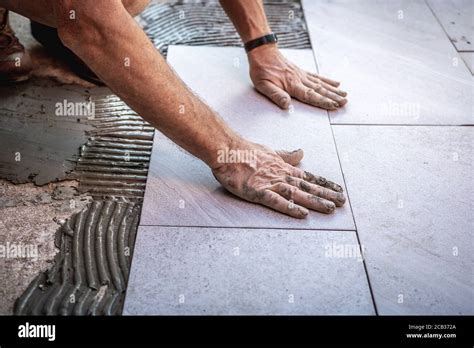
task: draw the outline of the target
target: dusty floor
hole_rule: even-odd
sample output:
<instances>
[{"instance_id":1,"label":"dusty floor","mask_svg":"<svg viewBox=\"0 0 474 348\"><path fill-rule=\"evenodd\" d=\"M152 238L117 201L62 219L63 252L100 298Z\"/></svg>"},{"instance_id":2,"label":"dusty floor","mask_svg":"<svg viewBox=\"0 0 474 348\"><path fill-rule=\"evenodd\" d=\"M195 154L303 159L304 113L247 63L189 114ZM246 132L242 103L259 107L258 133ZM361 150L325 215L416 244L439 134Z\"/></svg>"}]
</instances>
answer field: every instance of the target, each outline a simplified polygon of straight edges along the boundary
<instances>
[{"instance_id":1,"label":"dusty floor","mask_svg":"<svg viewBox=\"0 0 474 348\"><path fill-rule=\"evenodd\" d=\"M54 235L64 220L85 207L92 199L87 195L78 193L76 189L78 183L74 181L66 181L40 186L29 184L14 185L4 180L0 180L0 256L0 263L0 283L9 285L0 287L0 315L11 314L14 302L21 294L31 281L40 271L44 271L51 266L52 261L58 250L54 245Z\"/></svg>"},{"instance_id":2,"label":"dusty floor","mask_svg":"<svg viewBox=\"0 0 474 348\"><path fill-rule=\"evenodd\" d=\"M91 197L85 194L79 194L76 189L78 182L69 180L40 186L32 184L14 184L5 180L0 180L0 256L0 283L9 285L0 287L0 315L11 314L14 302L38 273L49 268L58 250L54 244L54 237L62 222L73 214L79 212L91 201ZM10 18L12 26L25 46L31 50L35 66L34 77L47 78L57 82L72 84L79 84L85 87L91 87L88 83L77 78L60 62L49 57L29 33L29 22L24 18L13 13Z\"/></svg>"},{"instance_id":3,"label":"dusty floor","mask_svg":"<svg viewBox=\"0 0 474 348\"><path fill-rule=\"evenodd\" d=\"M149 142L151 151L151 140L135 140L142 145L133 144L134 149L129 151L129 141L123 133L117 139L113 133L137 131L133 128L138 126L138 133L151 131L141 127L141 119L130 114L129 109L114 98L109 97L110 91L103 88L89 89L92 85L80 79L68 70L65 64L49 55L30 35L29 20L11 12L11 24L21 41L31 54L34 67L32 79L28 82L1 88L0 127L2 146L0 153L0 220L0 282L7 285L0 290L0 314L12 314L15 300L20 297L28 286L40 273L54 269L59 250L55 241L65 221L75 218L80 211L89 211L92 196L79 192L90 191L100 200L104 190L110 189L114 195L120 196L120 191L130 186L137 187L138 195L144 188L144 184L130 184L138 179L146 181L146 168L144 178L113 173L112 168L117 166L124 171L116 161L122 152L129 153L131 165L135 154L141 154L140 161L145 161L142 142ZM94 93L97 117L102 121L97 124L85 118L54 117L55 103L63 100L83 102L90 98L90 93ZM137 125L126 128L121 124L114 126L116 120L133 117ZM94 161L99 162L108 169L107 174L97 174ZM21 162L12 157L14 153L21 154ZM138 205L130 216L135 217L139 211ZM71 173L78 159L81 164ZM111 148L104 148L103 139ZM113 117L113 111L121 114ZM105 182L106 178L115 181ZM69 180L77 177L79 181ZM142 151L135 151L135 147Z\"/></svg>"}]
</instances>

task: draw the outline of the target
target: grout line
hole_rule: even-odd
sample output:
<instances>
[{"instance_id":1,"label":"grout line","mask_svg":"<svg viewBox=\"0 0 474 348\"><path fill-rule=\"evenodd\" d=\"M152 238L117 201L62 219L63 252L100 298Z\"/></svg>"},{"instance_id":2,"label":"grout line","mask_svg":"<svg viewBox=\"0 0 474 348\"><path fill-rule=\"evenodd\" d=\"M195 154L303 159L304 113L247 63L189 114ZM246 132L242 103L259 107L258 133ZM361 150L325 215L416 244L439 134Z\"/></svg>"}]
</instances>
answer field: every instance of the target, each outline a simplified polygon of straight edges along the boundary
<instances>
[{"instance_id":1,"label":"grout line","mask_svg":"<svg viewBox=\"0 0 474 348\"><path fill-rule=\"evenodd\" d=\"M209 226L187 225L156 225L140 224L139 227L152 227L175 228L190 228L213 229L241 229L264 230L275 230L292 231L296 231L300 230L305 231L325 231L346 232L355 232L355 229L338 229L327 227L329 228L297 228L275 227L256 227L234 226Z\"/></svg>"},{"instance_id":2,"label":"grout line","mask_svg":"<svg viewBox=\"0 0 474 348\"><path fill-rule=\"evenodd\" d=\"M354 224L356 231L355 230L357 240L359 245L360 252L362 256L364 269L366 275L370 293L376 316L379 315L377 306L367 267L366 261L363 253L362 246L353 210L348 187L340 158L336 140L334 133L334 130L331 123L330 126L333 138L334 144L342 175L347 196L353 219ZM329 118L329 111L328 116Z\"/></svg>"},{"instance_id":3,"label":"grout line","mask_svg":"<svg viewBox=\"0 0 474 348\"><path fill-rule=\"evenodd\" d=\"M356 237L359 245L360 252L362 256L363 264L368 284L370 293L376 316L379 315L377 306L367 267L366 261L363 253L362 246L353 210L348 187L340 158L339 153L333 128L331 124L330 125L337 157L339 162L341 172L346 190L347 199L351 210L352 215L355 228ZM329 118L329 111L328 116Z\"/></svg>"},{"instance_id":4,"label":"grout line","mask_svg":"<svg viewBox=\"0 0 474 348\"><path fill-rule=\"evenodd\" d=\"M331 126L370 126L391 127L473 127L474 125L474 124L470 125L469 124L463 125L447 125L425 124L368 124L370 123L366 124L360 123L362 124L350 123L331 123Z\"/></svg>"},{"instance_id":5,"label":"grout line","mask_svg":"<svg viewBox=\"0 0 474 348\"><path fill-rule=\"evenodd\" d=\"M459 51L454 43L451 39L448 33L438 17L430 5L428 1L429 0L425 0L424 2L429 9L436 20L440 26L442 30L445 34L448 40L454 48L455 50L458 54L458 56L460 52L474 52L472 51ZM469 68L464 60L462 59L468 69L469 71Z\"/></svg>"},{"instance_id":6,"label":"grout line","mask_svg":"<svg viewBox=\"0 0 474 348\"><path fill-rule=\"evenodd\" d=\"M368 271L366 261L364 256L355 218L354 213L351 202L348 188L343 170L335 137L333 127L329 113L327 110L326 112L328 119L329 127L330 127L337 156L342 176L346 190L347 199L349 204L355 228L355 232L360 251L362 256L364 269L368 285L371 298L375 313L375 316L379 316L379 314L376 302ZM308 29L308 35L310 40L311 48L313 54L313 58L316 68L317 73L319 74L319 69L317 57L315 52L313 48L313 42L311 39L311 33ZM306 25L306 20L304 8L302 5L303 11L303 18Z\"/></svg>"}]
</instances>

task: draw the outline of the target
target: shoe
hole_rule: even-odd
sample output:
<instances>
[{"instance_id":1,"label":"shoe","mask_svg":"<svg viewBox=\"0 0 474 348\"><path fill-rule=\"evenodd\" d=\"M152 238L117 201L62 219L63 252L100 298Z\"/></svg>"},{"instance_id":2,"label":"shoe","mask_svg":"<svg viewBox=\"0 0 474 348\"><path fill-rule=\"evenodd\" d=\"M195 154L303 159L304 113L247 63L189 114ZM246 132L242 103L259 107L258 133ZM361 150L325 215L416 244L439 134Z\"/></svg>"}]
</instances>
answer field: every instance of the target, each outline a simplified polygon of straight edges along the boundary
<instances>
[{"instance_id":1,"label":"shoe","mask_svg":"<svg viewBox=\"0 0 474 348\"><path fill-rule=\"evenodd\" d=\"M32 69L32 63L28 53L15 35L9 24L8 15L8 11L0 7L0 83L8 83L24 81L30 77Z\"/></svg>"},{"instance_id":2,"label":"shoe","mask_svg":"<svg viewBox=\"0 0 474 348\"><path fill-rule=\"evenodd\" d=\"M41 43L48 52L50 54L67 63L71 70L82 79L100 86L104 86L104 84L94 72L88 68L86 64L68 48L62 44L58 34L57 29L41 24L37 22L31 21L31 35L40 43Z\"/></svg>"}]
</instances>

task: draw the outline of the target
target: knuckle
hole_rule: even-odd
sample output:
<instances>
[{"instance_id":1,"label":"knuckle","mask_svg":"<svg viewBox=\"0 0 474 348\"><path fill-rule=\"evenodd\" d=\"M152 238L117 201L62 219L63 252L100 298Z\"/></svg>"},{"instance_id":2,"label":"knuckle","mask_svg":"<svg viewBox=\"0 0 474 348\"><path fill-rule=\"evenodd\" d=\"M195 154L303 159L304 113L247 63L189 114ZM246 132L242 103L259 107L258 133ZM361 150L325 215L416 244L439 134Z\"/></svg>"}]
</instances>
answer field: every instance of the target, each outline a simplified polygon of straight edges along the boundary
<instances>
[{"instance_id":1,"label":"knuckle","mask_svg":"<svg viewBox=\"0 0 474 348\"><path fill-rule=\"evenodd\" d=\"M333 108L334 106L333 102L328 100L327 99L324 103L324 105L328 108Z\"/></svg>"},{"instance_id":2,"label":"knuckle","mask_svg":"<svg viewBox=\"0 0 474 348\"><path fill-rule=\"evenodd\" d=\"M271 195L267 192L263 190L264 191L256 191L255 194L253 201L261 203L262 202L266 202L270 200L271 199Z\"/></svg>"},{"instance_id":3,"label":"knuckle","mask_svg":"<svg viewBox=\"0 0 474 348\"><path fill-rule=\"evenodd\" d=\"M316 98L316 94L314 90L308 88L304 91L304 95L303 96L304 100L307 100L318 99Z\"/></svg>"},{"instance_id":4,"label":"knuckle","mask_svg":"<svg viewBox=\"0 0 474 348\"><path fill-rule=\"evenodd\" d=\"M300 189L305 192L311 192L312 190L311 185L307 182L303 180L301 182L300 180L299 187Z\"/></svg>"},{"instance_id":5,"label":"knuckle","mask_svg":"<svg viewBox=\"0 0 474 348\"><path fill-rule=\"evenodd\" d=\"M324 89L322 85L318 83L313 83L313 88L316 92L320 92L324 91Z\"/></svg>"}]
</instances>

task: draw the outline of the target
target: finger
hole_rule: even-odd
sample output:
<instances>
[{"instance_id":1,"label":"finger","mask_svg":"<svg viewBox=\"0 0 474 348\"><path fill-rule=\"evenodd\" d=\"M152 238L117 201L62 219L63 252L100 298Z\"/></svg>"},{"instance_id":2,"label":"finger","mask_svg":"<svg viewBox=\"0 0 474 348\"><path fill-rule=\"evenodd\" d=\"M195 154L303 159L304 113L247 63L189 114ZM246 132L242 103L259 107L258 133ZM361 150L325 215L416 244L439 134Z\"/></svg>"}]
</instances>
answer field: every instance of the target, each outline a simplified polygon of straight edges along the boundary
<instances>
[{"instance_id":1,"label":"finger","mask_svg":"<svg viewBox=\"0 0 474 348\"><path fill-rule=\"evenodd\" d=\"M333 86L323 81L321 81L321 84L327 89L343 97L347 97L347 92Z\"/></svg>"},{"instance_id":2,"label":"finger","mask_svg":"<svg viewBox=\"0 0 474 348\"><path fill-rule=\"evenodd\" d=\"M309 78L312 82L319 83L325 88L343 97L345 97L347 96L347 92L333 86L321 80L320 79L308 74L308 80Z\"/></svg>"},{"instance_id":3,"label":"finger","mask_svg":"<svg viewBox=\"0 0 474 348\"><path fill-rule=\"evenodd\" d=\"M307 209L287 200L278 194L270 190L266 190L262 196L259 201L259 203L282 213L296 218L300 218L300 219L304 218L308 215L309 211Z\"/></svg>"},{"instance_id":4,"label":"finger","mask_svg":"<svg viewBox=\"0 0 474 348\"><path fill-rule=\"evenodd\" d=\"M306 85L306 86L316 91L316 92L337 102L339 106L344 106L347 102L347 100L339 95L325 88L322 84L323 83L316 83L308 79L308 80L302 82Z\"/></svg>"},{"instance_id":5,"label":"finger","mask_svg":"<svg viewBox=\"0 0 474 348\"><path fill-rule=\"evenodd\" d=\"M289 176L286 180L288 184L292 185L298 188L303 191L331 201L335 203L335 205L339 207L343 205L346 201L345 197L343 193L334 191L324 187L309 182L297 177L293 177Z\"/></svg>"},{"instance_id":6,"label":"finger","mask_svg":"<svg viewBox=\"0 0 474 348\"><path fill-rule=\"evenodd\" d=\"M315 195L308 193L304 192L296 187L286 183L281 182L277 184L271 189L273 190L288 200L292 200L299 205L319 212L328 214L333 212L336 207L335 203Z\"/></svg>"},{"instance_id":7,"label":"finger","mask_svg":"<svg viewBox=\"0 0 474 348\"><path fill-rule=\"evenodd\" d=\"M272 83L268 81L262 81L255 85L255 87L259 92L267 97L280 107L280 108L284 109L288 109L291 101L291 98L289 94L277 86Z\"/></svg>"},{"instance_id":8,"label":"finger","mask_svg":"<svg viewBox=\"0 0 474 348\"><path fill-rule=\"evenodd\" d=\"M339 185L323 177L315 175L309 172L303 170L299 168L293 167L293 176L300 178L308 182L330 189L337 192L343 192L343 188Z\"/></svg>"},{"instance_id":9,"label":"finger","mask_svg":"<svg viewBox=\"0 0 474 348\"><path fill-rule=\"evenodd\" d=\"M283 150L276 151L276 152L280 158L287 163L293 166L295 166L301 162L301 161L304 156L304 152L301 148L297 150L291 152Z\"/></svg>"},{"instance_id":10,"label":"finger","mask_svg":"<svg viewBox=\"0 0 474 348\"><path fill-rule=\"evenodd\" d=\"M336 102L315 92L313 89L307 87L301 83L294 87L292 91L292 95L298 99L303 102L311 105L316 106L329 110L334 110L339 108L339 104Z\"/></svg>"},{"instance_id":11,"label":"finger","mask_svg":"<svg viewBox=\"0 0 474 348\"><path fill-rule=\"evenodd\" d=\"M336 81L326 77L313 73L308 73L308 74L321 80L335 87L339 87L340 83L341 82Z\"/></svg>"}]
</instances>

